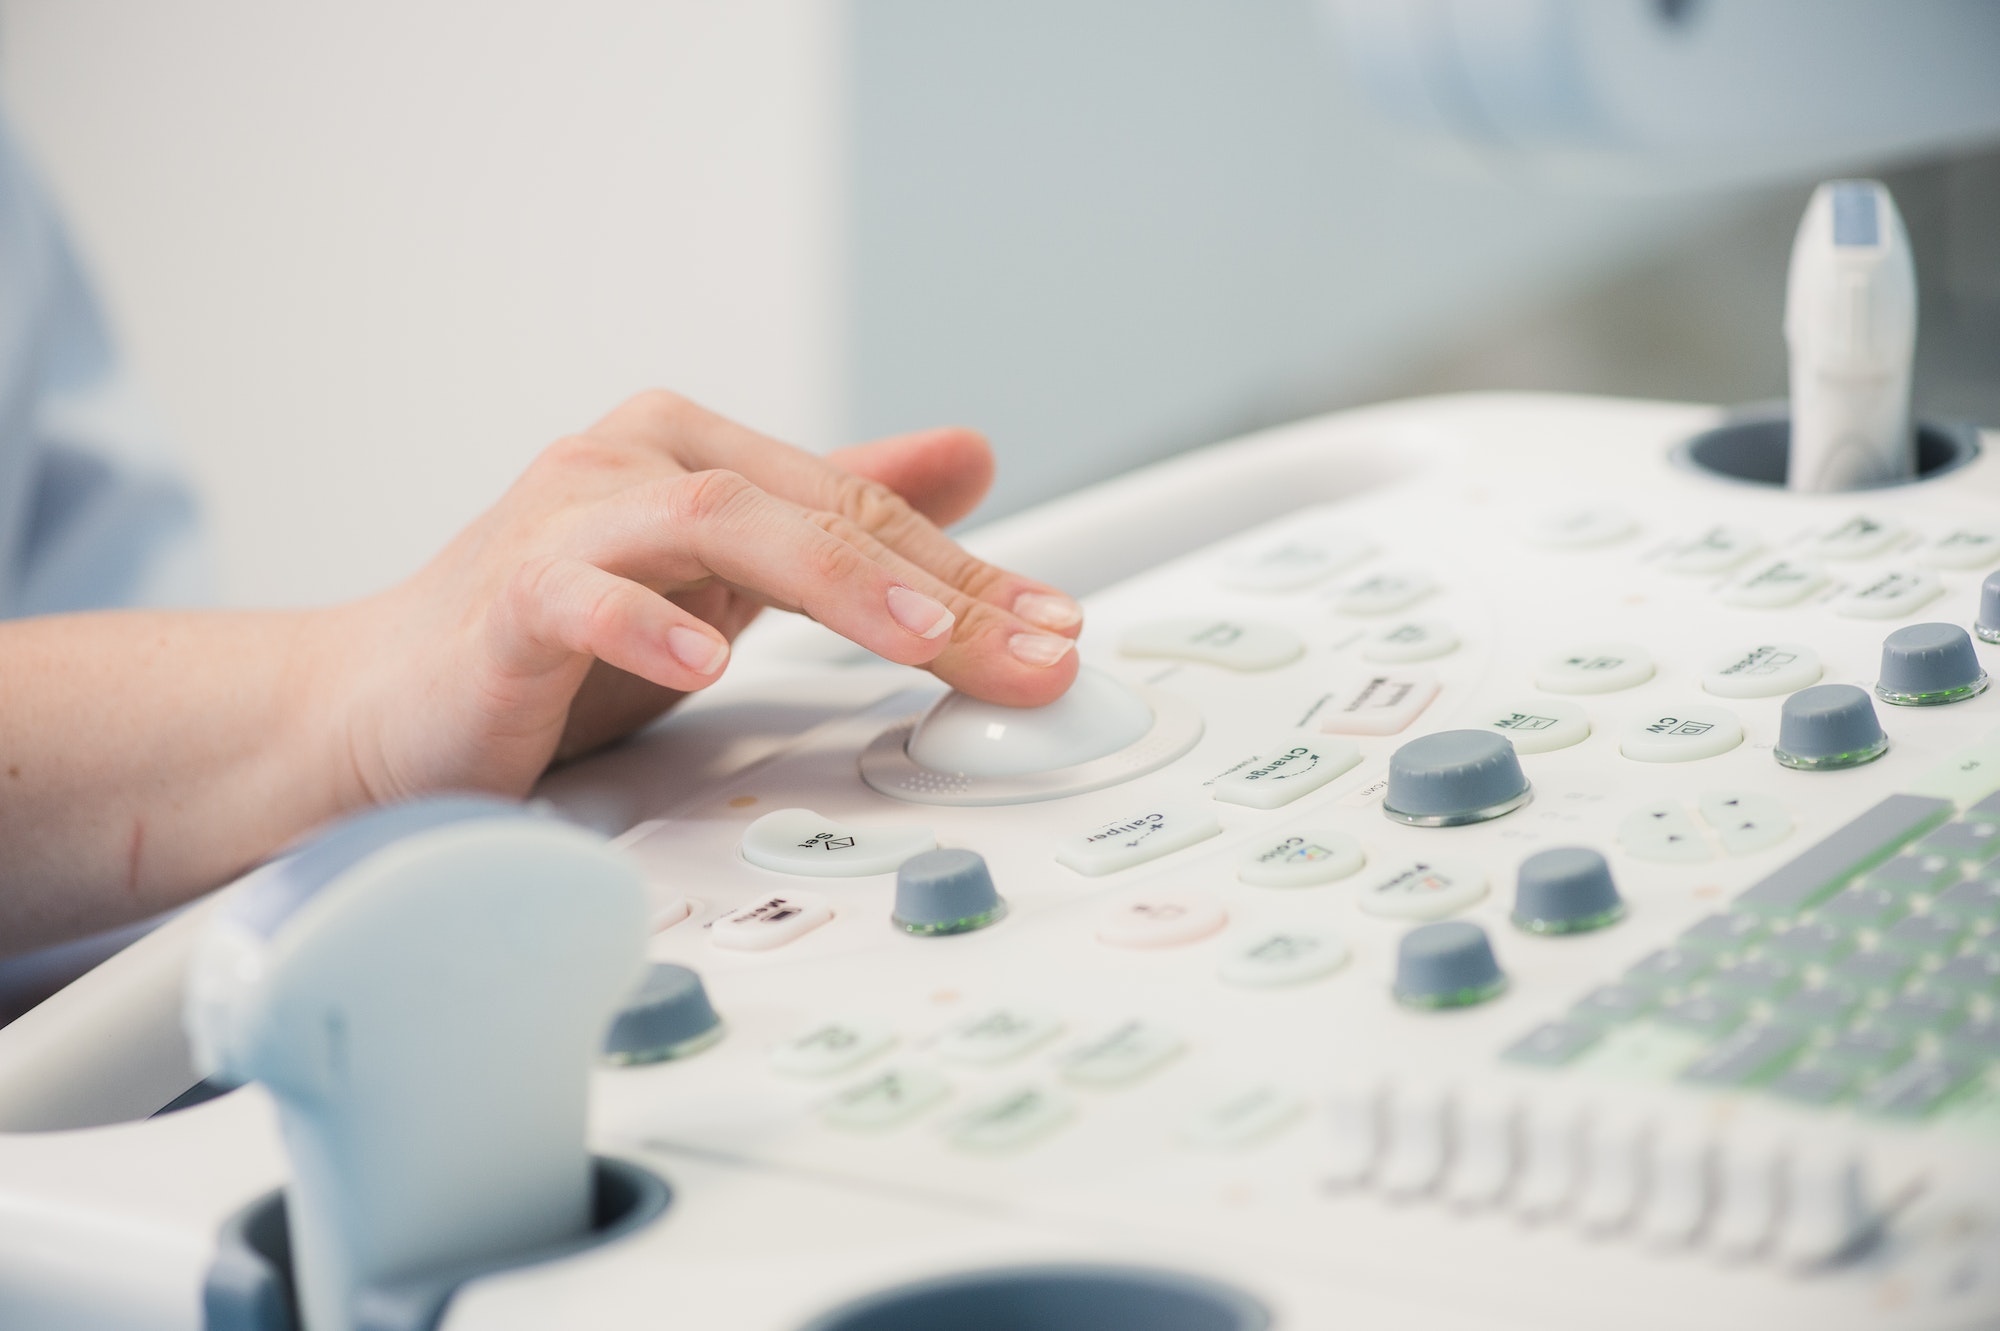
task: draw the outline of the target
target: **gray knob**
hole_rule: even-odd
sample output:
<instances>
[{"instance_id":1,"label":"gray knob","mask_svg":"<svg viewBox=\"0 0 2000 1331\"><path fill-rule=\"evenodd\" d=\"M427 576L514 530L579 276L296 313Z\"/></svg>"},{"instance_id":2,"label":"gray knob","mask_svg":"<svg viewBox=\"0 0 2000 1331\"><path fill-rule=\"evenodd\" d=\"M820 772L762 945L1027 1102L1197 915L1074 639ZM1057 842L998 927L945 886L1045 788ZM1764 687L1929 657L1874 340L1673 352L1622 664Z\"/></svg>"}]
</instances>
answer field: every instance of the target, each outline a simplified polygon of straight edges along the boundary
<instances>
[{"instance_id":1,"label":"gray knob","mask_svg":"<svg viewBox=\"0 0 2000 1331\"><path fill-rule=\"evenodd\" d=\"M1518 872L1516 903L1512 918L1522 929L1541 934L1577 933L1602 928L1620 920L1626 907L1615 885L1606 858L1597 851L1579 846L1543 850L1523 861Z\"/></svg>"},{"instance_id":2,"label":"gray knob","mask_svg":"<svg viewBox=\"0 0 2000 1331\"><path fill-rule=\"evenodd\" d=\"M893 922L905 930L920 935L956 934L980 929L1001 919L1006 913L1006 902L998 895L982 855L964 849L938 849L917 854L898 867Z\"/></svg>"},{"instance_id":3,"label":"gray knob","mask_svg":"<svg viewBox=\"0 0 2000 1331\"><path fill-rule=\"evenodd\" d=\"M1859 766L1882 756L1889 743L1877 718L1872 701L1864 690L1848 684L1826 684L1807 688L1787 697L1782 706L1779 736L1773 754L1781 765L1802 770L1829 770Z\"/></svg>"},{"instance_id":4,"label":"gray knob","mask_svg":"<svg viewBox=\"0 0 2000 1331\"><path fill-rule=\"evenodd\" d=\"M1494 998L1506 988L1506 979L1497 962L1485 930L1467 921L1447 921L1420 926L1404 936L1399 946L1394 996L1407 1005L1424 1008L1464 1007Z\"/></svg>"},{"instance_id":5,"label":"gray knob","mask_svg":"<svg viewBox=\"0 0 2000 1331\"><path fill-rule=\"evenodd\" d=\"M609 1062L638 1065L687 1056L709 1046L721 1037L723 1027L698 974L687 967L666 963L651 964L639 988L613 1022L604 1051Z\"/></svg>"},{"instance_id":6,"label":"gray knob","mask_svg":"<svg viewBox=\"0 0 2000 1331\"><path fill-rule=\"evenodd\" d=\"M1940 705L1973 697L1987 689L1988 677L1980 664L1973 642L1965 630L1953 624L1933 623L1907 626L1890 633L1883 643L1880 674L1875 696L1890 704L1910 706Z\"/></svg>"},{"instance_id":7,"label":"gray knob","mask_svg":"<svg viewBox=\"0 0 2000 1331\"><path fill-rule=\"evenodd\" d=\"M1528 803L1532 793L1512 745L1505 737L1488 730L1452 730L1421 737L1404 744L1392 754L1383 808L1388 817L1409 825L1430 827L1453 826L1496 818Z\"/></svg>"},{"instance_id":8,"label":"gray knob","mask_svg":"<svg viewBox=\"0 0 2000 1331\"><path fill-rule=\"evenodd\" d=\"M1983 642L2000 644L2000 570L1988 575L1982 585L1979 608L1974 631Z\"/></svg>"}]
</instances>

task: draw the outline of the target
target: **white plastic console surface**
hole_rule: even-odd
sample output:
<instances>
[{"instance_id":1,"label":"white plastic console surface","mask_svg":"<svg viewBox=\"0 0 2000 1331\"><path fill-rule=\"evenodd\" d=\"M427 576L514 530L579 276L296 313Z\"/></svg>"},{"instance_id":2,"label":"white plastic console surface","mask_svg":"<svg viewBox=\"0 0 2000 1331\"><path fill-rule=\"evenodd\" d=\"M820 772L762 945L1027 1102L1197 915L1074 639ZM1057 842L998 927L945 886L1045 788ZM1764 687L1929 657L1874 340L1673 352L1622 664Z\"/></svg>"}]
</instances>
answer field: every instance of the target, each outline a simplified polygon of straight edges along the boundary
<instances>
[{"instance_id":1,"label":"white plastic console surface","mask_svg":"<svg viewBox=\"0 0 2000 1331\"><path fill-rule=\"evenodd\" d=\"M822 662L784 679L786 705L849 701L774 757L715 782L625 837L657 904L687 898L693 911L652 937L650 956L698 968L729 1033L693 1058L596 1074L592 1148L641 1161L677 1188L671 1216L607 1249L470 1285L451 1304L446 1331L697 1326L713 1331L794 1331L849 1298L947 1272L1032 1260L1139 1262L1222 1279L1264 1303L1280 1331L1351 1325L1651 1331L1935 1331L2000 1322L2000 1086L1972 1041L1996 1028L1990 976L2000 902L1977 885L1995 862L1969 809L2000 788L2000 690L1945 707L1881 709L1888 755L1851 771L1790 772L1770 757L1784 696L1707 692L1704 675L1767 646L1810 648L1825 683L1874 684L1883 635L1911 621L1969 622L1983 574L1942 558L2000 520L2000 469L1991 452L1938 480L1851 496L1721 482L1670 463L1673 446L1722 420L1713 408L1540 396L1481 396L1410 402L1323 418L1191 455L1023 515L977 536L981 554L1086 593L1083 659L1153 705L1185 708L1197 731L1185 751L1125 781L1029 803L916 802L863 778L864 755L902 746L935 691L899 671ZM216 1223L281 1176L269 1102L251 1090L157 1120L72 1132L0 1134L0 1325L191 1330ZM746 862L737 849L751 822L789 808L862 829L924 824L942 846L978 851L1009 908L998 924L954 936L916 937L893 926L894 875L805 880ZM1534 803L1486 824L1433 830L1392 823L1379 806L1389 755L1411 737L1478 725L1520 735ZM1422 886L1438 863L1484 882L1448 903L1487 933L1510 985L1491 1002L1437 1012L1403 1007L1389 992L1405 920L1363 906L1385 883ZM1734 898L1895 793L1931 801L1909 857L1872 870L1886 886L1772 917L1732 911ZM1557 845L1602 851L1628 908L1621 922L1589 933L1534 935L1511 923L1517 866ZM1128 631L1197 614L1281 627L1305 644L1297 660L1259 671L1119 654ZM1359 764L1268 809L1215 798L1216 782L1266 766L1285 742L1353 745ZM711 942L716 919L803 888L823 898L833 918L771 950L736 952ZM1094 829L1200 828L1169 852L1090 878L1055 857ZM1802 979L1819 994L1850 949L1870 960L1857 1017L1832 992L1799 1046L1759 1032ZM1535 682L1551 660L1593 662L1607 643L1641 648L1653 669L1618 690L1551 695ZM1277 544L1376 553L1297 586L1246 589L1232 571ZM1936 596L1897 619L1851 618L1846 594L1895 572L1936 579ZM1436 693L1394 734L1343 734L1340 707L1396 695L1419 674ZM1731 591L1782 560L1816 575L1789 603L1743 604ZM1423 599L1376 615L1355 589L1386 570L1422 572ZM1445 649L1412 667L1370 656L1406 619ZM1850 559L1825 549L1858 516L1891 534ZM782 1049L849 1045L861 1052L811 1077ZM1679 732L1668 761L1635 761L1621 742ZM1743 732L1726 751L1697 741L1717 710ZM1878 1046L1916 1071L1847 1072ZM1772 1082L1790 1067L1822 1070L1782 1096ZM1849 1020L1889 1032L1830 1048ZM739 665L780 643L747 641Z\"/></svg>"}]
</instances>

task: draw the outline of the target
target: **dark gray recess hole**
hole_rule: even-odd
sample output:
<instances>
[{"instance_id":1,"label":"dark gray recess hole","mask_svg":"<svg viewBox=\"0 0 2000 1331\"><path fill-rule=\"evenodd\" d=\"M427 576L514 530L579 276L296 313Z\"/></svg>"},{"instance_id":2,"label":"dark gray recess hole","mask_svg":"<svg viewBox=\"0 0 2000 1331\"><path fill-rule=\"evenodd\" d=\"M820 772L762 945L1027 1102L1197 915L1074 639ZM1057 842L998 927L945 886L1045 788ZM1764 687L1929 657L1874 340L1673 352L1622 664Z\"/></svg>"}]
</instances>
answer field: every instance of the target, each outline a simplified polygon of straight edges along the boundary
<instances>
[{"instance_id":1,"label":"dark gray recess hole","mask_svg":"<svg viewBox=\"0 0 2000 1331\"><path fill-rule=\"evenodd\" d=\"M1267 1309L1246 1294L1214 1282L1174 1272L1139 1267L1050 1265L975 1271L907 1285L863 1298L812 1321L803 1331L1037 1331L1263 1331L1271 1325Z\"/></svg>"},{"instance_id":2,"label":"dark gray recess hole","mask_svg":"<svg viewBox=\"0 0 2000 1331\"><path fill-rule=\"evenodd\" d=\"M1779 488L1785 485L1790 436L1789 417L1780 409L1747 411L1737 418L1676 445L1672 455L1678 463L1731 481ZM1980 452L1977 430L1969 426L1919 422L1917 428L1917 475L1894 485L1914 484L1938 478L1975 460Z\"/></svg>"}]
</instances>

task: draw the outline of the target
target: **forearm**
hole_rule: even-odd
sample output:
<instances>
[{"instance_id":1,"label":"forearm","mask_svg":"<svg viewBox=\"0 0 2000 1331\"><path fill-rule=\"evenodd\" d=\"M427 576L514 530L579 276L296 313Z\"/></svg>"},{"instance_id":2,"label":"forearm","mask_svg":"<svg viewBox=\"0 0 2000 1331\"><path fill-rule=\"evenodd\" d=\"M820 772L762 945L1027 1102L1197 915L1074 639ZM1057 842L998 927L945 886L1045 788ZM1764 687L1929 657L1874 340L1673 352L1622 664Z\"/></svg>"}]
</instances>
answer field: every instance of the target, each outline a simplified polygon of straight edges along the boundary
<instances>
[{"instance_id":1,"label":"forearm","mask_svg":"<svg viewBox=\"0 0 2000 1331\"><path fill-rule=\"evenodd\" d=\"M157 913L232 878L293 836L359 802L327 696L323 662L339 612L310 613L129 613L58 616L0 624L0 956Z\"/></svg>"}]
</instances>

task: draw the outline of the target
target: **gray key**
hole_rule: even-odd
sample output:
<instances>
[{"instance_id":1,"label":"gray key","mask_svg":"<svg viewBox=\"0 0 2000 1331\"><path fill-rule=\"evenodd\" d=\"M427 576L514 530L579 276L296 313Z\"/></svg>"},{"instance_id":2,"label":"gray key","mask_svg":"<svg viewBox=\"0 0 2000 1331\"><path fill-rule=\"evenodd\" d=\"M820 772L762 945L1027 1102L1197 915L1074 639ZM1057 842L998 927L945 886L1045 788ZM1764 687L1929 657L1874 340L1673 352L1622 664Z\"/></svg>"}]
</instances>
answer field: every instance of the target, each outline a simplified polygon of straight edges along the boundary
<instances>
[{"instance_id":1,"label":"gray key","mask_svg":"<svg viewBox=\"0 0 2000 1331\"><path fill-rule=\"evenodd\" d=\"M1539 1066L1560 1066L1568 1063L1598 1040L1600 1033L1597 1028L1574 1022L1557 1021L1543 1024L1505 1049L1501 1057L1513 1062Z\"/></svg>"},{"instance_id":2,"label":"gray key","mask_svg":"<svg viewBox=\"0 0 2000 1331\"><path fill-rule=\"evenodd\" d=\"M1988 952L1973 952L1952 959L1927 978L1931 984L1967 993L1985 993L2000 998L2000 953Z\"/></svg>"},{"instance_id":3,"label":"gray key","mask_svg":"<svg viewBox=\"0 0 2000 1331\"><path fill-rule=\"evenodd\" d=\"M1942 1033L1956 1028L1966 1018L1959 995L1928 989L1919 989L1900 995L1869 1014L1872 1021L1885 1026L1899 1027L1915 1032Z\"/></svg>"},{"instance_id":4,"label":"gray key","mask_svg":"<svg viewBox=\"0 0 2000 1331\"><path fill-rule=\"evenodd\" d=\"M1954 806L1947 800L1898 793L1887 797L1742 893L1736 900L1738 906L1769 915L1788 914L1810 907L1849 880L1889 858L1908 841L1930 830L1951 815Z\"/></svg>"},{"instance_id":5,"label":"gray key","mask_svg":"<svg viewBox=\"0 0 2000 1331\"><path fill-rule=\"evenodd\" d=\"M1931 914L1969 923L1985 920L2000 920L2000 882L1983 878L1959 883L1946 890L1931 903Z\"/></svg>"},{"instance_id":6,"label":"gray key","mask_svg":"<svg viewBox=\"0 0 2000 1331\"><path fill-rule=\"evenodd\" d=\"M1665 948L1649 954L1628 968L1624 978L1626 983L1643 985L1654 990L1684 986L1700 976L1707 970L1712 959L1676 948Z\"/></svg>"},{"instance_id":7,"label":"gray key","mask_svg":"<svg viewBox=\"0 0 2000 1331\"><path fill-rule=\"evenodd\" d=\"M1881 1027L1865 1026L1845 1032L1821 1048L1818 1054L1820 1060L1860 1071L1880 1071L1901 1063L1910 1048L1911 1038L1908 1032Z\"/></svg>"},{"instance_id":8,"label":"gray key","mask_svg":"<svg viewBox=\"0 0 2000 1331\"><path fill-rule=\"evenodd\" d=\"M1849 985L1836 983L1823 985L1794 992L1777 1005L1773 1019L1812 1029L1830 1029L1842 1024L1860 1003L1860 991Z\"/></svg>"},{"instance_id":9,"label":"gray key","mask_svg":"<svg viewBox=\"0 0 2000 1331\"><path fill-rule=\"evenodd\" d=\"M1816 921L1786 926L1774 932L1765 944L1769 953L1802 963L1814 961L1828 963L1854 950L1857 942L1848 931L1831 922Z\"/></svg>"},{"instance_id":10,"label":"gray key","mask_svg":"<svg viewBox=\"0 0 2000 1331\"><path fill-rule=\"evenodd\" d=\"M1603 1025L1632 1019L1646 1011L1653 1003L1654 991L1642 987L1626 984L1600 986L1573 1005L1569 1015L1571 1020Z\"/></svg>"},{"instance_id":11,"label":"gray key","mask_svg":"<svg viewBox=\"0 0 2000 1331\"><path fill-rule=\"evenodd\" d=\"M1913 1118L1927 1115L1942 1101L1968 1082L1977 1072L1977 1066L1969 1061L1949 1058L1915 1060L1881 1081L1861 1099L1860 1107L1866 1111L1888 1116Z\"/></svg>"},{"instance_id":12,"label":"gray key","mask_svg":"<svg viewBox=\"0 0 2000 1331\"><path fill-rule=\"evenodd\" d=\"M1762 932L1765 922L1756 916L1739 912L1710 914L1680 934L1675 946L1691 951L1710 952L1734 951L1746 945Z\"/></svg>"},{"instance_id":13,"label":"gray key","mask_svg":"<svg viewBox=\"0 0 2000 1331\"><path fill-rule=\"evenodd\" d=\"M1863 884L1846 888L1822 904L1817 911L1819 919L1851 929L1868 928L1881 930L1907 914L1907 902L1903 896L1887 889Z\"/></svg>"},{"instance_id":14,"label":"gray key","mask_svg":"<svg viewBox=\"0 0 2000 1331\"><path fill-rule=\"evenodd\" d=\"M1970 819L1981 819L1987 821L2000 822L2000 791L1995 791L1969 808L1965 816Z\"/></svg>"},{"instance_id":15,"label":"gray key","mask_svg":"<svg viewBox=\"0 0 2000 1331\"><path fill-rule=\"evenodd\" d=\"M1764 956L1743 961L1717 970L1710 977L1710 986L1750 998L1777 999L1799 987L1801 978L1797 964L1776 956Z\"/></svg>"},{"instance_id":16,"label":"gray key","mask_svg":"<svg viewBox=\"0 0 2000 1331\"><path fill-rule=\"evenodd\" d=\"M1743 1029L1712 1047L1681 1073L1682 1080L1718 1085L1742 1085L1770 1076L1804 1044L1805 1033L1797 1029L1779 1026L1757 1026Z\"/></svg>"},{"instance_id":17,"label":"gray key","mask_svg":"<svg viewBox=\"0 0 2000 1331\"><path fill-rule=\"evenodd\" d=\"M1904 854L1893 857L1866 875L1862 881L1868 885L1905 895L1929 893L1956 878L1961 871L1955 862L1941 855Z\"/></svg>"},{"instance_id":18,"label":"gray key","mask_svg":"<svg viewBox=\"0 0 2000 1331\"><path fill-rule=\"evenodd\" d=\"M1946 1045L1957 1053L1989 1059L2000 1059L2000 1017L1989 1017L1968 1024L1946 1037Z\"/></svg>"},{"instance_id":19,"label":"gray key","mask_svg":"<svg viewBox=\"0 0 2000 1331\"><path fill-rule=\"evenodd\" d=\"M1697 995L1680 999L1661 1008L1658 1015L1661 1020L1677 1027L1717 1038L1727 1035L1741 1025L1745 1014L1743 1006L1732 999L1717 995Z\"/></svg>"},{"instance_id":20,"label":"gray key","mask_svg":"<svg viewBox=\"0 0 2000 1331\"><path fill-rule=\"evenodd\" d=\"M1830 1064L1816 1062L1796 1066L1782 1073L1770 1083L1769 1089L1774 1093L1804 1103L1823 1105L1838 1101L1853 1084L1855 1077L1851 1071Z\"/></svg>"},{"instance_id":21,"label":"gray key","mask_svg":"<svg viewBox=\"0 0 2000 1331\"><path fill-rule=\"evenodd\" d=\"M1899 989L1917 963L1911 953L1894 950L1876 950L1855 953L1830 968L1829 973L1834 980L1868 991L1885 992Z\"/></svg>"},{"instance_id":22,"label":"gray key","mask_svg":"<svg viewBox=\"0 0 2000 1331\"><path fill-rule=\"evenodd\" d=\"M1917 853L1944 856L1956 861L1982 863L2000 853L2000 824L1982 821L1949 823L1933 832L1915 847Z\"/></svg>"},{"instance_id":23,"label":"gray key","mask_svg":"<svg viewBox=\"0 0 2000 1331\"><path fill-rule=\"evenodd\" d=\"M1947 954L1954 950L1964 931L1962 926L1954 919L1932 915L1907 917L1882 934L1883 946L1925 955Z\"/></svg>"}]
</instances>

